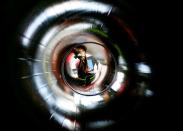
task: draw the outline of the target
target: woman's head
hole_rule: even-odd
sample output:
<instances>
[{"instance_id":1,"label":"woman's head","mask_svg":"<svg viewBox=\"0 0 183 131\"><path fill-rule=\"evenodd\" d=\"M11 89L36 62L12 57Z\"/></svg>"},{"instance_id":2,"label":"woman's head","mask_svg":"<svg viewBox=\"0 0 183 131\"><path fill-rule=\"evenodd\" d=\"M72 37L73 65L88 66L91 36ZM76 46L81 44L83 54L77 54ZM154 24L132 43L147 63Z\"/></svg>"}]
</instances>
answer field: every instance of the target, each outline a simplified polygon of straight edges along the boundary
<instances>
[{"instance_id":1,"label":"woman's head","mask_svg":"<svg viewBox=\"0 0 183 131\"><path fill-rule=\"evenodd\" d=\"M77 58L81 59L86 57L86 47L81 45L79 46L77 46L74 50L74 54L75 52L76 58Z\"/></svg>"}]
</instances>

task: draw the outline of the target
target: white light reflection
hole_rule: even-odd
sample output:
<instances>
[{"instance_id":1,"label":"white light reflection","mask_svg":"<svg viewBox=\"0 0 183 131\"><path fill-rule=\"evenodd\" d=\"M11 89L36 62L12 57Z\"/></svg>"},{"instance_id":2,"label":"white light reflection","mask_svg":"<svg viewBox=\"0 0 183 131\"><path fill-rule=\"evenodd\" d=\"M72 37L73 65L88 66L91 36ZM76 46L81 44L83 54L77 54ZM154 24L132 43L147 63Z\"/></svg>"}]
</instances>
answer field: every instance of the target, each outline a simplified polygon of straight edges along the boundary
<instances>
[{"instance_id":1,"label":"white light reflection","mask_svg":"<svg viewBox=\"0 0 183 131\"><path fill-rule=\"evenodd\" d=\"M84 22L80 22L82 23L74 24L63 30L64 31L69 33L72 32L76 32L88 29L92 28L92 24ZM67 33L67 35L68 35L68 34Z\"/></svg>"},{"instance_id":2,"label":"white light reflection","mask_svg":"<svg viewBox=\"0 0 183 131\"><path fill-rule=\"evenodd\" d=\"M95 12L106 13L111 12L112 8L112 7L106 4L101 3L97 2L96 4L96 2L82 1L70 1L60 4L55 5L52 7L47 9L45 12L47 12L48 17L52 17L58 15L62 15L62 14L67 12L69 11L78 10L76 11L83 10Z\"/></svg>"},{"instance_id":3,"label":"white light reflection","mask_svg":"<svg viewBox=\"0 0 183 131\"><path fill-rule=\"evenodd\" d=\"M59 114L53 110L51 110L52 114L52 116L51 117L58 121L60 124L61 126L62 124L62 128L63 127L70 130L71 131L75 131L80 130L80 126L78 122L76 120L72 120L63 116L64 115Z\"/></svg>"},{"instance_id":4,"label":"white light reflection","mask_svg":"<svg viewBox=\"0 0 183 131\"><path fill-rule=\"evenodd\" d=\"M53 6L46 9L37 16L24 32L24 36L30 39L32 38L36 30L45 22L49 19L51 19L56 16L59 15L61 15L67 12L72 11L76 11L74 10L80 11L82 10L94 12L107 13L111 11L112 9L112 7L108 5L102 3L85 1L69 1L67 2L58 4ZM29 43L28 41L25 41L24 38L22 42L25 47L27 47Z\"/></svg>"},{"instance_id":5,"label":"white light reflection","mask_svg":"<svg viewBox=\"0 0 183 131\"><path fill-rule=\"evenodd\" d=\"M57 107L64 112L72 113L73 114L78 113L76 112L77 110L76 104L72 101L70 100L68 100L65 98L58 98L55 103L56 103Z\"/></svg>"},{"instance_id":6,"label":"white light reflection","mask_svg":"<svg viewBox=\"0 0 183 131\"><path fill-rule=\"evenodd\" d=\"M118 59L119 66L124 70L128 70L127 65L125 59L121 56L119 56Z\"/></svg>"},{"instance_id":7,"label":"white light reflection","mask_svg":"<svg viewBox=\"0 0 183 131\"><path fill-rule=\"evenodd\" d=\"M148 89L146 89L145 92L145 96L150 97L154 95L154 92Z\"/></svg>"},{"instance_id":8,"label":"white light reflection","mask_svg":"<svg viewBox=\"0 0 183 131\"><path fill-rule=\"evenodd\" d=\"M53 118L57 120L60 124L62 124L65 118L63 115L59 114L53 110L50 110L50 112L52 112L51 118Z\"/></svg>"},{"instance_id":9,"label":"white light reflection","mask_svg":"<svg viewBox=\"0 0 183 131\"><path fill-rule=\"evenodd\" d=\"M78 94L75 93L74 96L74 100L76 104L76 105L85 107L87 109L93 109L97 107L98 105L99 104L104 101L104 99L101 95L91 96L85 96Z\"/></svg>"},{"instance_id":10,"label":"white light reflection","mask_svg":"<svg viewBox=\"0 0 183 131\"><path fill-rule=\"evenodd\" d=\"M147 65L144 63L140 63L136 64L137 66L137 68L138 72L148 74L152 73L151 72L151 68Z\"/></svg>"},{"instance_id":11,"label":"white light reflection","mask_svg":"<svg viewBox=\"0 0 183 131\"><path fill-rule=\"evenodd\" d=\"M91 122L87 125L91 128L99 128L97 129L102 128L108 126L109 126L115 123L115 121L111 120L100 120L102 121Z\"/></svg>"},{"instance_id":12,"label":"white light reflection","mask_svg":"<svg viewBox=\"0 0 183 131\"><path fill-rule=\"evenodd\" d=\"M70 131L74 131L75 126L74 122L69 119L65 119L62 124L62 126L66 128L67 129L72 130Z\"/></svg>"},{"instance_id":13,"label":"white light reflection","mask_svg":"<svg viewBox=\"0 0 183 131\"><path fill-rule=\"evenodd\" d=\"M36 30L45 22L47 18L46 17L44 13L41 13L39 16L34 19L32 23L30 23L30 24L26 30L25 29L24 35L26 38L31 39ZM24 47L25 45L25 47L29 46L29 41L28 41L24 39L23 39L22 43Z\"/></svg>"},{"instance_id":14,"label":"white light reflection","mask_svg":"<svg viewBox=\"0 0 183 131\"><path fill-rule=\"evenodd\" d=\"M40 43L45 46L48 44L51 39L51 37L52 39L54 35L55 36L58 32L60 28L57 26L52 27L50 30L49 29L43 38Z\"/></svg>"},{"instance_id":15,"label":"white light reflection","mask_svg":"<svg viewBox=\"0 0 183 131\"><path fill-rule=\"evenodd\" d=\"M112 86L111 85L111 89L113 89L116 93L119 89L120 90L121 87L123 82L124 82L124 80L125 74L122 72L117 72L117 75L116 80Z\"/></svg>"},{"instance_id":16,"label":"white light reflection","mask_svg":"<svg viewBox=\"0 0 183 131\"><path fill-rule=\"evenodd\" d=\"M43 86L37 89L40 95L44 97L41 97L46 101L48 106L52 106L55 102L55 100L53 96L53 94L48 87L49 86Z\"/></svg>"},{"instance_id":17,"label":"white light reflection","mask_svg":"<svg viewBox=\"0 0 183 131\"><path fill-rule=\"evenodd\" d=\"M28 48L30 41L30 39L29 39L24 36L22 36L21 39L22 43L24 47Z\"/></svg>"}]
</instances>

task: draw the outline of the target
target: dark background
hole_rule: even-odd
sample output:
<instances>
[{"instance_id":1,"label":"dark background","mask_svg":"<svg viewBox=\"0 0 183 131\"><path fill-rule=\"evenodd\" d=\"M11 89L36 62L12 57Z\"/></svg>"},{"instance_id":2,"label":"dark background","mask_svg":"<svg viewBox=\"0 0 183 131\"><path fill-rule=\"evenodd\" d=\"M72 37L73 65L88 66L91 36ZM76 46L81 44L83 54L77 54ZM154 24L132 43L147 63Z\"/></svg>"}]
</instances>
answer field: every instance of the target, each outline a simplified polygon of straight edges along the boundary
<instances>
[{"instance_id":1,"label":"dark background","mask_svg":"<svg viewBox=\"0 0 183 131\"><path fill-rule=\"evenodd\" d=\"M174 130L178 127L178 117L180 117L179 108L180 102L177 106L176 101L173 97L178 96L179 88L181 86L177 85L178 77L175 73L180 71L175 65L177 59L179 58L175 57L173 48L176 46L176 41L174 32L176 27L176 22L174 7L172 2L162 2L151 0L146 1L142 0L134 1L130 0L126 2L133 6L132 7L136 9L138 13L140 18L144 25L145 31L144 35L146 44L145 49L148 53L151 63L154 69L154 80L153 86L155 87L155 91L156 95L154 97L147 100L139 111L131 119L119 124L116 128L120 128L119 130L141 129L148 130L152 129L156 130L168 128ZM18 88L15 81L13 73L13 63L11 59L12 51L13 46L12 46L14 37L17 35L16 32L17 27L20 23L38 2L37 0L28 0L24 1L18 0L8 0L1 4L2 9L1 20L1 46L0 50L1 58L1 81L1 110L2 108L1 115L2 117L1 128L5 127L5 130L13 128L15 130L19 129L25 130L30 129L34 130L39 129L57 130L57 126L53 122L46 119L46 116L42 116L38 111L26 102L28 100L20 100L23 98L17 94L15 89ZM18 93L19 94L24 95L23 91ZM175 78L177 80L174 82Z\"/></svg>"}]
</instances>

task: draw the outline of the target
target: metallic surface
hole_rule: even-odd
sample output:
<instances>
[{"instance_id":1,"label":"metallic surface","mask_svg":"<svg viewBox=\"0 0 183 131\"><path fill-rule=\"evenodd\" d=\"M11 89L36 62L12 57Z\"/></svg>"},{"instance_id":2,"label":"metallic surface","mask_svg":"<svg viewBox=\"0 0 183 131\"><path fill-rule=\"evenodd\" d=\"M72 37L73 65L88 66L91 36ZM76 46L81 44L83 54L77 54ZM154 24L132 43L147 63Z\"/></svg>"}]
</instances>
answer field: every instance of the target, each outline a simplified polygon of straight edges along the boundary
<instances>
[{"instance_id":1,"label":"metallic surface","mask_svg":"<svg viewBox=\"0 0 183 131\"><path fill-rule=\"evenodd\" d=\"M106 127L118 122L118 118L97 116L93 119L89 112L95 111L102 113L112 103L120 98L122 98L121 104L122 108L121 112L130 110L139 102L139 98L152 96L153 92L150 88L150 79L152 71L150 67L143 57L138 57L144 53L139 51L140 47L138 41L130 28L125 22L118 8L112 5L106 3L91 1L65 1L54 3L51 5L44 7L42 11L37 10L26 19L20 33L20 41L17 49L20 51L17 61L19 68L19 75L20 81L23 87L28 89L32 97L36 97L37 102L43 103L43 108L50 114L50 118L55 120L63 127L69 130L83 130L83 128L94 129ZM69 74L70 67L68 64L64 65L69 55L73 49L81 45L87 48L87 52L88 57L91 56L101 65L95 74L98 73L97 79L90 82L87 86L93 87L86 90L80 89L87 85L74 86L73 82L65 77L65 72ZM124 102L130 98L133 100L128 102L131 104ZM72 63L75 59L73 57L69 64L73 65ZM116 106L112 108L114 112L118 107ZM83 118L87 119L84 123L82 120Z\"/></svg>"}]
</instances>

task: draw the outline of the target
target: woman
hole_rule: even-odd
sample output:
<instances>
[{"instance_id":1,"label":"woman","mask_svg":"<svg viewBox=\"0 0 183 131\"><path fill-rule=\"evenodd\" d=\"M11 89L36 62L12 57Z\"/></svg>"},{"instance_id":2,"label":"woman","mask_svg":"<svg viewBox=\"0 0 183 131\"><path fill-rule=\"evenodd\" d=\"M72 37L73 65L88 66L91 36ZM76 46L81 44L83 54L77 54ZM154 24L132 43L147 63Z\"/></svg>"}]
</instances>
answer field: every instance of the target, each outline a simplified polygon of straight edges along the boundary
<instances>
[{"instance_id":1,"label":"woman","mask_svg":"<svg viewBox=\"0 0 183 131\"><path fill-rule=\"evenodd\" d=\"M86 85L91 83L91 82L94 78L94 74L89 73L89 69L87 64L86 53L86 47L81 45L79 46L78 46L74 49L75 57L76 58L80 59L79 60L78 67L77 65L78 77L81 81L82 79L82 84Z\"/></svg>"}]
</instances>

